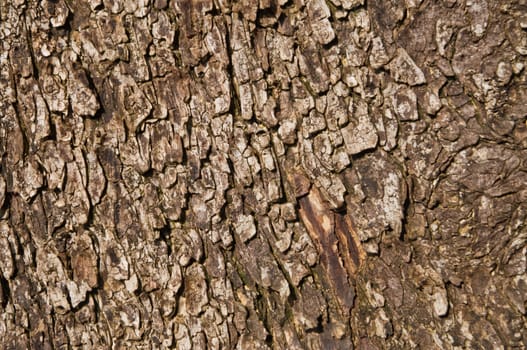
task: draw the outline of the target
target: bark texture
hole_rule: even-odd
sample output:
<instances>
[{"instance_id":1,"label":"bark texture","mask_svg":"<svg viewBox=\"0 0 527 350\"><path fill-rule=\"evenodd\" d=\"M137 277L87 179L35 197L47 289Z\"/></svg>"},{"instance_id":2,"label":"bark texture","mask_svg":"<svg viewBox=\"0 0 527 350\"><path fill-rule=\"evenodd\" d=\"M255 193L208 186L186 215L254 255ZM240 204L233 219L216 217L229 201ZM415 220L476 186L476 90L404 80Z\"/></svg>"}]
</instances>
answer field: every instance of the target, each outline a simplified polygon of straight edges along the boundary
<instances>
[{"instance_id":1,"label":"bark texture","mask_svg":"<svg viewBox=\"0 0 527 350\"><path fill-rule=\"evenodd\" d=\"M256 0L0 0L0 346L4 349L354 349L410 348L431 349L525 348L527 344L527 124L527 31L526 0Z\"/></svg>"}]
</instances>

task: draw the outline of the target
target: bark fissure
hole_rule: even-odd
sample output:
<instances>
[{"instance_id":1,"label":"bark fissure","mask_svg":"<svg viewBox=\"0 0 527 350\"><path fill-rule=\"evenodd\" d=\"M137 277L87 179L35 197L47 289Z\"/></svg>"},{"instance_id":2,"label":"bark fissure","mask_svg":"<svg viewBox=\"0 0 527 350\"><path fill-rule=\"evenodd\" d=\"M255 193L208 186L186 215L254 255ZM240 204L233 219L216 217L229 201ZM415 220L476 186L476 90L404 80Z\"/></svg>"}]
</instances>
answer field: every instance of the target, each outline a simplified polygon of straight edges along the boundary
<instances>
[{"instance_id":1,"label":"bark fissure","mask_svg":"<svg viewBox=\"0 0 527 350\"><path fill-rule=\"evenodd\" d=\"M527 98L525 6L517 1L329 0L260 1L164 0L138 1L123 0L0 0L0 338L5 349L135 348L226 349L526 348L527 242L527 152Z\"/></svg>"}]
</instances>

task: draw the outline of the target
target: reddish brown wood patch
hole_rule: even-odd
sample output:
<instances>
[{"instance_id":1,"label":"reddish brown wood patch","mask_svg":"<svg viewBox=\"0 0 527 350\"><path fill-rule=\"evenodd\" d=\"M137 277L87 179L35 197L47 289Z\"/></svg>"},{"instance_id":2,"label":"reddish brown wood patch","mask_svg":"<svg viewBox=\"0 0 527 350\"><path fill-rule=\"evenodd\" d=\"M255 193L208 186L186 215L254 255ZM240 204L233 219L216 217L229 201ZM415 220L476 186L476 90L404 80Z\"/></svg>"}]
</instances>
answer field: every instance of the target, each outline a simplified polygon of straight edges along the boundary
<instances>
[{"instance_id":1,"label":"reddish brown wood patch","mask_svg":"<svg viewBox=\"0 0 527 350\"><path fill-rule=\"evenodd\" d=\"M351 283L364 261L366 254L362 247L358 236L354 228L349 214L336 212L330 209L328 203L323 199L319 190L313 186L306 195L299 198L299 214L320 255L321 263L341 302L346 307L352 307L354 295Z\"/></svg>"}]
</instances>

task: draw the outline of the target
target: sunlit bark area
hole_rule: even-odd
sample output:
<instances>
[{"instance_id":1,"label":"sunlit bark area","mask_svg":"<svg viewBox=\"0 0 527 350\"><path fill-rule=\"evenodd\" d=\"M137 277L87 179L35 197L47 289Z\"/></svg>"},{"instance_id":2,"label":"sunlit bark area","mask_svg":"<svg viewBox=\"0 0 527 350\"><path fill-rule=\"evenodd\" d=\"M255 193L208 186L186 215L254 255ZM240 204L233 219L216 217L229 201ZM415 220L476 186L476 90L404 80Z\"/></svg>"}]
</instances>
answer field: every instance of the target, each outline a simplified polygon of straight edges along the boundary
<instances>
[{"instance_id":1,"label":"sunlit bark area","mask_svg":"<svg viewBox=\"0 0 527 350\"><path fill-rule=\"evenodd\" d=\"M514 0L241 0L0 0L0 349L503 349L527 347L527 74L527 2Z\"/></svg>"}]
</instances>

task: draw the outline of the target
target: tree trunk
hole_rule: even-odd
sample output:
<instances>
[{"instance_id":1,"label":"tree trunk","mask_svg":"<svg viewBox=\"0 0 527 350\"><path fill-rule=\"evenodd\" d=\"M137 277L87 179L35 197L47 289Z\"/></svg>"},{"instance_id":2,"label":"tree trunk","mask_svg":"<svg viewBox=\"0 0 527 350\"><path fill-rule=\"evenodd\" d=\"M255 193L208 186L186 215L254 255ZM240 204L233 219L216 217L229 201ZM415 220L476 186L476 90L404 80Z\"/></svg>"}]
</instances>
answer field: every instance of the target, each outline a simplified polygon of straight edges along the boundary
<instances>
[{"instance_id":1,"label":"tree trunk","mask_svg":"<svg viewBox=\"0 0 527 350\"><path fill-rule=\"evenodd\" d=\"M525 348L527 344L527 144L526 105L527 5L526 1L440 0L242 0L0 0L0 347L7 349L267 349L378 349Z\"/></svg>"}]
</instances>

